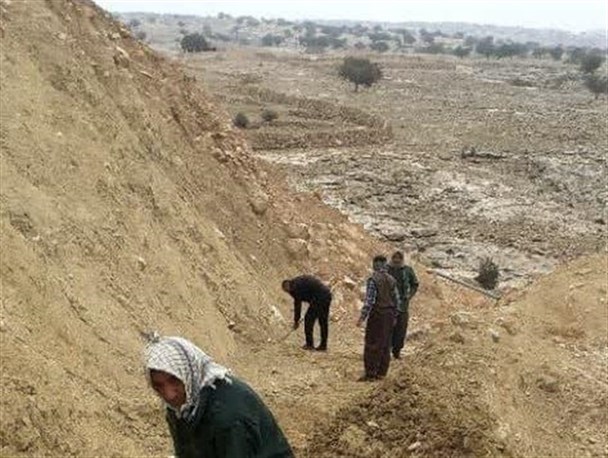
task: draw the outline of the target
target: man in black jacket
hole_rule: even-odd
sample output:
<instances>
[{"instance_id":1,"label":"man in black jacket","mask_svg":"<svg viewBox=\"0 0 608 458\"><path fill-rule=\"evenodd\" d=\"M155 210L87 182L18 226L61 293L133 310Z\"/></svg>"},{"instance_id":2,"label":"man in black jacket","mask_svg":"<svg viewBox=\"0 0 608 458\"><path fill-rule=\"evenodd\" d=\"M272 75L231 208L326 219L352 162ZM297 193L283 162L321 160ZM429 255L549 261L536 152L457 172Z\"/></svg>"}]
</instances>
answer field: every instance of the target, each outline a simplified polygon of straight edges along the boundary
<instances>
[{"instance_id":1,"label":"man in black jacket","mask_svg":"<svg viewBox=\"0 0 608 458\"><path fill-rule=\"evenodd\" d=\"M309 275L303 275L282 282L282 289L293 297L294 301L294 330L298 328L300 322L301 314L302 302L308 302L309 306L304 318L305 324L305 332L306 342L303 348L307 350L312 350L316 348L313 345L313 332L314 324L318 319L321 330L321 344L315 349L318 351L326 351L327 347L328 333L329 309L332 298L330 289L317 278Z\"/></svg>"}]
</instances>

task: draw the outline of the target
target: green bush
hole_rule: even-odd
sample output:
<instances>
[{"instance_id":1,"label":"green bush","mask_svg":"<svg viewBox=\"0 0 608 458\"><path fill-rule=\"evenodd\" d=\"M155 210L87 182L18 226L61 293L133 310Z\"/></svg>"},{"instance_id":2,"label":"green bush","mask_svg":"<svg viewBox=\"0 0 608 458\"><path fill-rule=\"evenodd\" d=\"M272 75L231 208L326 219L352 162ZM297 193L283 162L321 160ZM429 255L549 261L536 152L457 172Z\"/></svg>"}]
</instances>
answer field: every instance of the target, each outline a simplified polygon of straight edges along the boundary
<instances>
[{"instance_id":1,"label":"green bush","mask_svg":"<svg viewBox=\"0 0 608 458\"><path fill-rule=\"evenodd\" d=\"M360 85L369 87L382 78L382 72L379 65L376 63L372 63L369 59L350 57L346 57L338 70L340 77L349 81L355 84L355 92L357 92Z\"/></svg>"},{"instance_id":2,"label":"green bush","mask_svg":"<svg viewBox=\"0 0 608 458\"><path fill-rule=\"evenodd\" d=\"M261 114L261 116L262 120L268 123L270 123L275 120L279 117L279 113L274 110L270 109L264 109Z\"/></svg>"},{"instance_id":3,"label":"green bush","mask_svg":"<svg viewBox=\"0 0 608 458\"><path fill-rule=\"evenodd\" d=\"M247 128L248 127L250 123L249 119L244 113L240 112L238 113L237 113L233 120L233 124L237 127L243 129Z\"/></svg>"},{"instance_id":4,"label":"green bush","mask_svg":"<svg viewBox=\"0 0 608 458\"><path fill-rule=\"evenodd\" d=\"M263 36L261 40L262 46L268 47L275 46L279 46L285 39L285 37L280 35L274 35L269 33L264 36Z\"/></svg>"},{"instance_id":5,"label":"green bush","mask_svg":"<svg viewBox=\"0 0 608 458\"><path fill-rule=\"evenodd\" d=\"M468 47L458 46L457 47L453 49L453 54L459 58L463 58L471 54L472 49Z\"/></svg>"},{"instance_id":6,"label":"green bush","mask_svg":"<svg viewBox=\"0 0 608 458\"><path fill-rule=\"evenodd\" d=\"M491 258L488 257L483 259L480 263L476 280L484 289L492 290L496 287L498 283L499 269L497 265Z\"/></svg>"},{"instance_id":7,"label":"green bush","mask_svg":"<svg viewBox=\"0 0 608 458\"><path fill-rule=\"evenodd\" d=\"M192 53L213 50L203 35L196 33L186 35L182 38L180 43L182 49L186 52Z\"/></svg>"},{"instance_id":8,"label":"green bush","mask_svg":"<svg viewBox=\"0 0 608 458\"><path fill-rule=\"evenodd\" d=\"M600 94L608 94L608 78L604 75L599 75L596 73L592 73L584 76L583 82L586 88L593 93L596 100Z\"/></svg>"},{"instance_id":9,"label":"green bush","mask_svg":"<svg viewBox=\"0 0 608 458\"><path fill-rule=\"evenodd\" d=\"M580 69L583 73L587 74L591 74L601 66L605 59L601 54L591 53L581 58Z\"/></svg>"},{"instance_id":10,"label":"green bush","mask_svg":"<svg viewBox=\"0 0 608 458\"><path fill-rule=\"evenodd\" d=\"M370 49L382 53L387 51L391 48L390 47L385 41L375 41L370 45Z\"/></svg>"}]
</instances>

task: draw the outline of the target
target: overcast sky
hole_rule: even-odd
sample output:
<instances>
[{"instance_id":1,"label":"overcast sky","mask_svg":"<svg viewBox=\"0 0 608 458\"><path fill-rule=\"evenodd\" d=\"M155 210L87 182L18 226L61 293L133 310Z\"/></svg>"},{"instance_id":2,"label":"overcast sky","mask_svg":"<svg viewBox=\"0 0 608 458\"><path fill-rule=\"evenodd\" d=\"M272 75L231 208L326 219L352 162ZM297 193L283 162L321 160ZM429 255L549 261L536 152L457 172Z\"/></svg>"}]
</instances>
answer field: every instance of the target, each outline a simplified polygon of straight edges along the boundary
<instances>
[{"instance_id":1,"label":"overcast sky","mask_svg":"<svg viewBox=\"0 0 608 458\"><path fill-rule=\"evenodd\" d=\"M255 0L231 0L217 1L195 0L95 0L102 7L113 12L150 12L179 14L212 15L222 12L234 15L252 15L258 17L294 19L344 19L399 22L404 21L427 21L432 22L445 21L532 27L557 28L575 31L594 29L606 30L608 23L608 1L604 0L389 0Z\"/></svg>"}]
</instances>

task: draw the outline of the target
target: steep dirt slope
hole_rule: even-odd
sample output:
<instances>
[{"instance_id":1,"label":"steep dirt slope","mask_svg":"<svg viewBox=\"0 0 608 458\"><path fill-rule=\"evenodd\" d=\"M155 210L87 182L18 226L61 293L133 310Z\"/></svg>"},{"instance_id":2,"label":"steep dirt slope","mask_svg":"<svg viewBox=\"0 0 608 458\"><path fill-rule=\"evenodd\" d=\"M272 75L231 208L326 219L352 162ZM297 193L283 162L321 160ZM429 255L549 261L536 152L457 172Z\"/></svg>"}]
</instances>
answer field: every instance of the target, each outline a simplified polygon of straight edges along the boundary
<instances>
[{"instance_id":1,"label":"steep dirt slope","mask_svg":"<svg viewBox=\"0 0 608 458\"><path fill-rule=\"evenodd\" d=\"M279 288L280 279L299 271L314 271L339 289L345 274L355 276L375 245L344 218L321 206L317 197L289 195L279 175L258 165L250 156L247 145L232 130L228 118L208 101L198 82L135 41L92 2L60 0L18 2L0 1L1 26L0 83L1 283L0 335L1 350L0 451L3 456L27 455L134 456L168 452L166 432L153 395L145 388L141 373L139 332L152 328L187 335L223 361L230 361L237 347L235 333L250 342L263 342L284 333L285 299ZM334 313L344 313L344 303L358 292L346 290L339 294Z\"/></svg>"},{"instance_id":2,"label":"steep dirt slope","mask_svg":"<svg viewBox=\"0 0 608 458\"><path fill-rule=\"evenodd\" d=\"M340 411L332 422L313 436L303 456L319 457L470 456L604 456L608 451L606 439L607 412L608 314L606 303L606 256L595 256L576 261L541 280L528 290L507 298L496 307L467 306L460 299L445 301L441 309L433 307L421 311L423 320L431 324L430 332L419 345L412 348L401 369L390 374L387 380L366 397Z\"/></svg>"}]
</instances>

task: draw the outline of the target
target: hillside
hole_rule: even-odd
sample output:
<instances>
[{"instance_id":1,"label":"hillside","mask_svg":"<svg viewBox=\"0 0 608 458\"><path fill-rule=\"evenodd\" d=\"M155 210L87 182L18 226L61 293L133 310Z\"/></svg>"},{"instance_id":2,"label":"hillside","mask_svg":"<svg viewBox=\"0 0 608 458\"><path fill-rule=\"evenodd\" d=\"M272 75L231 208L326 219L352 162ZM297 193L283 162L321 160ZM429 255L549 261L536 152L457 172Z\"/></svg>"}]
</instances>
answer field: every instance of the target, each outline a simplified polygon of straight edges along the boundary
<instances>
[{"instance_id":1,"label":"hillside","mask_svg":"<svg viewBox=\"0 0 608 458\"><path fill-rule=\"evenodd\" d=\"M356 277L375 245L343 217L323 207L315 196L289 194L280 175L253 160L242 137L233 131L228 116L210 102L197 81L131 38L130 33L89 1L67 1L1 2L1 195L1 309L2 385L0 443L2 455L139 455L167 449L167 440L155 399L145 385L140 368L140 332L150 329L187 335L223 361L229 361L237 348L237 339L258 343L285 333L288 302L280 290L280 280L299 271L318 272L338 289L345 274ZM334 310L338 313L353 292L346 291Z\"/></svg>"}]
</instances>

